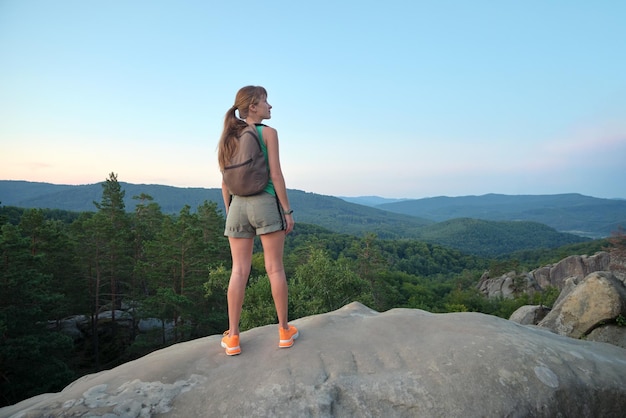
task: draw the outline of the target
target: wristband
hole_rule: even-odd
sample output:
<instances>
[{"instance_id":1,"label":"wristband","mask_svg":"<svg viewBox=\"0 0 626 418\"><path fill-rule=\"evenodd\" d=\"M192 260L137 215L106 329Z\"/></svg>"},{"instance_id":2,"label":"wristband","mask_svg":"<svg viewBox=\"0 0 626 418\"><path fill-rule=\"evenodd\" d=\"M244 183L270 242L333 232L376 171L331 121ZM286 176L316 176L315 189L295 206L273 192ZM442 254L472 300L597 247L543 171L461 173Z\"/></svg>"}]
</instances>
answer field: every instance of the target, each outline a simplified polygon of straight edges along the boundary
<instances>
[{"instance_id":1,"label":"wristband","mask_svg":"<svg viewBox=\"0 0 626 418\"><path fill-rule=\"evenodd\" d=\"M294 210L293 212L293 209L289 209L291 210L285 211L284 212L285 215L289 215L293 214Z\"/></svg>"}]
</instances>

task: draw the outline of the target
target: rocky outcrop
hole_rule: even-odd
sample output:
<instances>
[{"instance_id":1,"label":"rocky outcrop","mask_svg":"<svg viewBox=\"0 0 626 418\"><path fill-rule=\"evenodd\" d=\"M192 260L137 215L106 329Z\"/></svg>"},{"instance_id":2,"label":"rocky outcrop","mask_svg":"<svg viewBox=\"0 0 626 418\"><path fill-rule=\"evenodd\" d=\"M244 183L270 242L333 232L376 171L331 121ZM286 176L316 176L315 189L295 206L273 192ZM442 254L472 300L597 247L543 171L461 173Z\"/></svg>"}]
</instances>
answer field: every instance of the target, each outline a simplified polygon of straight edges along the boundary
<instances>
[{"instance_id":1,"label":"rocky outcrop","mask_svg":"<svg viewBox=\"0 0 626 418\"><path fill-rule=\"evenodd\" d=\"M621 417L626 409L626 350L611 345L567 338L536 327L523 326L511 321L478 313L432 314L421 310L399 309L378 313L358 303L352 303L337 311L296 320L292 323L300 328L301 334L293 348L277 349L276 325L255 328L241 334L242 355L228 358L219 346L220 336L213 336L174 345L108 371L81 378L59 393L42 395L0 410L0 417L108 416L141 417L156 415L167 417L310 416L320 417L349 416L372 417L555 417Z\"/></svg>"},{"instance_id":2,"label":"rocky outcrop","mask_svg":"<svg viewBox=\"0 0 626 418\"><path fill-rule=\"evenodd\" d=\"M590 340L606 342L623 347L626 333L626 322L616 328L612 326L611 331L601 329L612 325L626 317L626 266L624 258L605 252L600 252L592 256L578 255L568 257L555 264L539 268L528 273L511 272L496 278L490 278L486 272L477 285L480 292L487 297L514 298L525 293L530 294L543 291L551 287L558 289L560 293L552 309L542 305L529 305L521 307L511 315L510 320L525 325L537 325L556 333L574 338L586 338Z\"/></svg>"},{"instance_id":3,"label":"rocky outcrop","mask_svg":"<svg viewBox=\"0 0 626 418\"><path fill-rule=\"evenodd\" d=\"M477 286L480 292L490 298L502 298L509 299L514 298L524 293L531 293L534 291L542 291L531 274L518 274L513 271L496 278L490 278L488 272L482 276Z\"/></svg>"},{"instance_id":4,"label":"rocky outcrop","mask_svg":"<svg viewBox=\"0 0 626 418\"><path fill-rule=\"evenodd\" d=\"M574 338L584 338L591 341L606 342L626 349L626 286L620 278L612 272L593 272L580 281L577 277L569 277L563 283L563 288L552 309L542 306L532 305L522 306L511 315L510 320L525 325L536 325L558 334Z\"/></svg>"},{"instance_id":5,"label":"rocky outcrop","mask_svg":"<svg viewBox=\"0 0 626 418\"><path fill-rule=\"evenodd\" d=\"M551 311L539 322L538 326L547 328L561 335L577 338L587 335L592 330L609 322L613 322L619 317L626 317L626 289L623 283L616 279L610 272L597 272L589 275L577 285L571 288L568 293L562 292L561 296Z\"/></svg>"},{"instance_id":6,"label":"rocky outcrop","mask_svg":"<svg viewBox=\"0 0 626 418\"><path fill-rule=\"evenodd\" d=\"M609 270L609 266L611 262L611 258L608 252L600 252L592 256L578 255L570 256L553 265L540 268L530 273L539 286L544 289L550 286L555 287L560 290L563 288L564 282L567 278L576 277L581 279L593 272Z\"/></svg>"},{"instance_id":7,"label":"rocky outcrop","mask_svg":"<svg viewBox=\"0 0 626 418\"><path fill-rule=\"evenodd\" d=\"M600 252L592 256L582 255L570 256L557 263L539 268L528 273L509 272L499 277L491 278L488 273L484 274L476 287L487 297L513 298L524 293L532 293L552 287L562 290L567 279L572 278L582 279L592 272L611 270L615 264L611 259L611 255L606 252Z\"/></svg>"},{"instance_id":8,"label":"rocky outcrop","mask_svg":"<svg viewBox=\"0 0 626 418\"><path fill-rule=\"evenodd\" d=\"M129 310L118 310L112 311L106 310L98 314L98 322L105 323L113 319L113 313L115 313L115 321L118 327L131 329L135 328L138 333L145 334L157 331L164 333L169 337L173 333L174 325L171 321L163 323L161 320L153 318L142 319L135 321ZM48 326L51 329L56 329L66 335L72 337L75 341L88 338L92 332L92 326L91 319L86 315L73 315L57 321L49 321Z\"/></svg>"}]
</instances>

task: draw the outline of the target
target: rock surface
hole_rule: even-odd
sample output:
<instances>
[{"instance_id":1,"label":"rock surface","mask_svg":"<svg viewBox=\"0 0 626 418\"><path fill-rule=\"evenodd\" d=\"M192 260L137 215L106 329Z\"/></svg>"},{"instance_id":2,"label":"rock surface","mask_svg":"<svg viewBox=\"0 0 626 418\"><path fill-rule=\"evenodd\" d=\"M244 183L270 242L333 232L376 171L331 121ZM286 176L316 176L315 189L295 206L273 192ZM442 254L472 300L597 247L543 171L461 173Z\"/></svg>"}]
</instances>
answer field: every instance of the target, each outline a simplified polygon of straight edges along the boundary
<instances>
[{"instance_id":1,"label":"rock surface","mask_svg":"<svg viewBox=\"0 0 626 418\"><path fill-rule=\"evenodd\" d=\"M406 417L621 417L626 409L626 350L613 345L572 339L541 329L478 313L432 314L421 310L399 309L378 313L358 303L352 303L334 312L299 319L291 323L299 327L301 335L292 349L278 349L276 325L255 328L241 334L242 355L228 358L219 346L220 336L212 336L172 346L110 370L81 378L59 393L41 395L0 410L0 417L47 417L68 416L145 417L157 415L167 417L315 416Z\"/></svg>"},{"instance_id":2,"label":"rock surface","mask_svg":"<svg viewBox=\"0 0 626 418\"><path fill-rule=\"evenodd\" d=\"M599 252L593 256L575 255L565 258L557 263L539 268L527 273L510 272L498 277L491 277L487 274L483 275L477 286L478 290L489 298L499 297L504 298L513 298L524 293L532 293L553 287L563 291L568 279L572 278L580 280L591 273L599 271L611 271L617 268L621 268L624 264L619 260L614 260L608 252Z\"/></svg>"},{"instance_id":3,"label":"rock surface","mask_svg":"<svg viewBox=\"0 0 626 418\"><path fill-rule=\"evenodd\" d=\"M531 273L533 277L542 289L550 286L555 287L560 290L563 289L564 282L567 278L572 277L583 278L593 272L602 271L608 271L611 263L611 258L608 252L599 252L593 256L579 255L569 256L555 264L550 266L539 268Z\"/></svg>"},{"instance_id":4,"label":"rock surface","mask_svg":"<svg viewBox=\"0 0 626 418\"><path fill-rule=\"evenodd\" d=\"M596 272L590 274L578 284L567 291L563 291L552 310L539 322L538 326L548 328L556 333L574 338L580 338L599 326L620 316L626 317L626 287L611 272Z\"/></svg>"},{"instance_id":5,"label":"rock surface","mask_svg":"<svg viewBox=\"0 0 626 418\"><path fill-rule=\"evenodd\" d=\"M523 325L535 325L544 318L551 309L541 305L526 305L517 309L511 316L509 320L516 322Z\"/></svg>"},{"instance_id":6,"label":"rock surface","mask_svg":"<svg viewBox=\"0 0 626 418\"><path fill-rule=\"evenodd\" d=\"M588 341L592 341L603 342L615 345L626 349L626 326L608 325L604 325L606 326L599 327L590 332L586 337Z\"/></svg>"}]
</instances>

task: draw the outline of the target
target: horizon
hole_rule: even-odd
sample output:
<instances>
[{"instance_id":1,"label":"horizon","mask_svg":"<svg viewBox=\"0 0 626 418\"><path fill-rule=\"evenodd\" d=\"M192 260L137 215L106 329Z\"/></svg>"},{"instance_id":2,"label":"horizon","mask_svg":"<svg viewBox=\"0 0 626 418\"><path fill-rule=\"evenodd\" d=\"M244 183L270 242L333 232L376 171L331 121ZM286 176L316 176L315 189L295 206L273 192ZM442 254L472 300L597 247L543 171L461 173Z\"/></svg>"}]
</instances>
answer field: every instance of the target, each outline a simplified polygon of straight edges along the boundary
<instances>
[{"instance_id":1,"label":"horizon","mask_svg":"<svg viewBox=\"0 0 626 418\"><path fill-rule=\"evenodd\" d=\"M377 2L321 0L315 3L273 2L263 4L264 18L241 29L241 10L258 9L259 3L250 1L212 3L196 0L174 3L163 0L92 2L65 0L60 2L7 0L0 2L0 113L4 116L0 128L0 178L23 178L28 181L70 185L99 183L112 171L127 183L216 188L222 184L215 151L225 115L240 87L252 84L266 87L273 118L264 122L278 130L282 168L288 188L335 196L413 196L548 195L570 193L609 199L626 195L623 180L626 176L626 54L619 54L626 36L626 2L611 0L599 3L556 1L501 2L452 0L443 3L400 0Z\"/></svg>"},{"instance_id":2,"label":"horizon","mask_svg":"<svg viewBox=\"0 0 626 418\"><path fill-rule=\"evenodd\" d=\"M626 200L626 197L601 197L575 192L552 193L546 194L530 194L526 193L520 194L495 193L491 192L480 194L457 195L453 196L447 195L438 195L418 197L388 197L377 195L357 195L353 196L341 195L330 195L313 191L294 188L288 188L288 190L300 191L306 193L331 196L342 199L365 199L372 198L386 200L413 200L430 199L444 197L452 198L473 197L481 197L489 195L516 196L543 196L566 195L574 194L598 199L619 200ZM159 186L186 189L220 189L219 187L185 186L177 186L155 183L136 183L117 179L120 184L129 184L137 186ZM71 186L76 187L97 185L105 182L106 180L91 183L75 184L54 183L42 181L16 180L12 179L0 179L0 181L8 181L46 184L54 186Z\"/></svg>"}]
</instances>

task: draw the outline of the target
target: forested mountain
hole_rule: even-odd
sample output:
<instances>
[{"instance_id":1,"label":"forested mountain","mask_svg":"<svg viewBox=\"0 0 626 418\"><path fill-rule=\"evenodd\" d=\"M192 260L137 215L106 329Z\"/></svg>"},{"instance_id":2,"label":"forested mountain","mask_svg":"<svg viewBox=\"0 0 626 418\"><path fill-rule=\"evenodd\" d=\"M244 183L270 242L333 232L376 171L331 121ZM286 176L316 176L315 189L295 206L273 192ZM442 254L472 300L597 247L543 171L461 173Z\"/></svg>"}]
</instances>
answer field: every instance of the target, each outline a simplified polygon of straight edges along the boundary
<instances>
[{"instance_id":1,"label":"forested mountain","mask_svg":"<svg viewBox=\"0 0 626 418\"><path fill-rule=\"evenodd\" d=\"M373 232L384 238L415 237L419 228L432 222L413 216L395 213L362 205L350 203L338 198L295 190L289 190L290 203L294 209L297 222L316 224L337 232L360 235L365 232ZM99 200L102 192L102 183L73 186L17 181L0 181L0 203L6 206L14 206L24 208L38 208L59 209L78 212L92 212L96 210L94 203ZM136 184L118 182L126 192L124 200L126 210L132 213L141 201L134 198L143 194L151 196L164 213L177 214L184 205L189 205L192 210L206 201L214 202L220 210L224 211L221 189L189 188L181 188L169 186Z\"/></svg>"},{"instance_id":2,"label":"forested mountain","mask_svg":"<svg viewBox=\"0 0 626 418\"><path fill-rule=\"evenodd\" d=\"M59 209L77 212L93 212L97 210L94 203L100 200L102 193L102 183L73 186L21 181L10 181L0 180L0 203L7 206L15 206L25 208L40 208ZM221 190L217 189L193 188L183 188L159 185L135 184L120 182L120 184L125 191L124 203L127 211L132 213L140 202L133 198L142 194L150 195L155 203L159 204L163 213L178 213L185 204L195 208L206 200L216 202L223 209Z\"/></svg>"},{"instance_id":3,"label":"forested mountain","mask_svg":"<svg viewBox=\"0 0 626 418\"><path fill-rule=\"evenodd\" d=\"M423 218L436 222L440 222L457 218L469 218L500 221L531 221L545 224L559 231L594 238L607 237L620 226L626 226L626 200L596 198L577 194L539 195L512 195L488 194L483 196L437 197L379 204L374 207L394 212Z\"/></svg>"},{"instance_id":4,"label":"forested mountain","mask_svg":"<svg viewBox=\"0 0 626 418\"><path fill-rule=\"evenodd\" d=\"M469 218L493 221L528 221L542 223L559 231L592 238L607 237L620 226L626 226L626 200L597 198L578 194L536 195L513 195L489 194L480 196L438 197L419 199L387 199L374 196L338 198L295 190L289 190L298 221L321 225L338 232L359 233L365 229L373 229L387 237L416 237L415 230L425 225L458 218ZM98 200L101 192L101 184L73 186L31 182L0 180L0 204L28 208L48 208L82 212L96 210L93 202ZM184 204L194 208L206 200L216 202L219 208L223 209L220 189L186 188L157 185L121 183L126 191L125 203L128 211L133 211L137 203L132 197L143 193L152 196L165 213L177 213Z\"/></svg>"},{"instance_id":5,"label":"forested mountain","mask_svg":"<svg viewBox=\"0 0 626 418\"><path fill-rule=\"evenodd\" d=\"M298 224L306 223L321 226L331 231L359 236L372 233L383 239L416 239L427 242L436 243L471 253L490 256L498 256L514 251L556 247L585 240L580 236L554 231L574 230L573 226L567 223L567 217L558 219L563 229L556 228L538 227L536 223L542 221L508 223L499 221L512 220L501 214L511 213L516 209L531 212L533 203L537 205L535 212L550 207L546 201L547 197L535 196L525 196L529 203L524 203L524 197L510 196L512 202L508 205L502 200L489 195L483 198L468 199L467 210L453 198L441 198L436 201L451 202L446 212L450 214L457 213L459 218L474 218L485 219L484 213L496 213L490 222L470 222L466 219L439 225L438 211L446 213L445 204L432 204L422 217L413 214L410 204L417 201L395 202L374 207L348 202L340 198L290 189L290 200ZM25 208L42 208L59 209L78 212L94 212L102 191L102 184L73 186L17 181L0 181L0 201L3 205ZM224 210L220 189L182 188L159 185L142 185L119 182L125 191L124 206L129 213L135 211L137 205L145 203L138 196L151 196L153 202L159 205L163 213L176 214L187 204L192 210L207 201L216 203L218 210ZM605 213L601 203L607 199L585 198L600 202L596 213ZM490 201L493 205L491 212L484 210ZM398 208L392 205L410 205ZM388 207L396 211L382 210ZM597 216L591 220L600 222ZM573 203L574 198L564 202ZM474 215L462 216L467 212ZM475 208L483 208L482 212Z\"/></svg>"}]
</instances>

